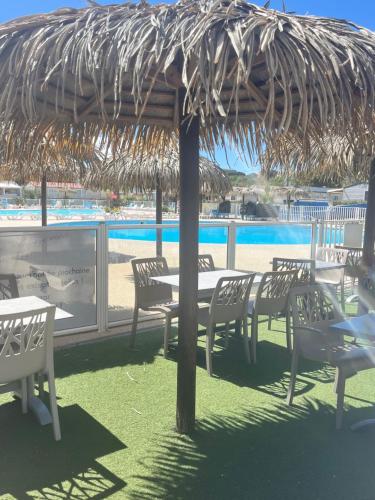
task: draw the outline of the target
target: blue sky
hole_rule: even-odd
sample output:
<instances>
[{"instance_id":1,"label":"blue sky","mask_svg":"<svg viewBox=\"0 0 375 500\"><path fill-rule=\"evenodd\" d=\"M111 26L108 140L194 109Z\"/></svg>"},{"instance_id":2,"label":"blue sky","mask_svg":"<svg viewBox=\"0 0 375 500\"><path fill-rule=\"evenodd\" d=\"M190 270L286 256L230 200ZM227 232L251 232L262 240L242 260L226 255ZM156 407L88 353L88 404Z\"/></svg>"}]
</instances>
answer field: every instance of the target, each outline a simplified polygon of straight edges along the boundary
<instances>
[{"instance_id":1,"label":"blue sky","mask_svg":"<svg viewBox=\"0 0 375 500\"><path fill-rule=\"evenodd\" d=\"M358 24L370 29L375 30L375 0L362 0L358 1L348 0L285 0L286 10L302 14L310 14L315 15L348 19ZM0 22L4 22L17 17L36 13L47 12L63 7L74 7L79 8L87 5L86 0L12 0L9 2L6 0L1 0L0 15ZM223 150L217 150L216 158L222 167L227 167L242 170L247 173L253 172L258 169L257 165L247 165L245 161L241 160L235 152L230 150L228 153L228 160ZM271 7L280 10L283 8L283 0L271 0ZM121 3L121 0L97 0L98 3L103 4ZM265 3L254 0L252 3L262 5Z\"/></svg>"}]
</instances>

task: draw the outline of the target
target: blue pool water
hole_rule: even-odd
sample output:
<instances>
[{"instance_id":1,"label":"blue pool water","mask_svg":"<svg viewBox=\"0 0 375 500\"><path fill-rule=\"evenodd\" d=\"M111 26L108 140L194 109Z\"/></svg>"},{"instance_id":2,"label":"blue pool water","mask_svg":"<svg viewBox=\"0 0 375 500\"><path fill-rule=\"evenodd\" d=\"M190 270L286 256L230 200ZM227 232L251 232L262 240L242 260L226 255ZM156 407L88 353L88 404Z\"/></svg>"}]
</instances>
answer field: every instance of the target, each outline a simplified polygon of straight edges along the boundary
<instances>
[{"instance_id":1,"label":"blue pool water","mask_svg":"<svg viewBox=\"0 0 375 500\"><path fill-rule=\"evenodd\" d=\"M237 235L236 240L237 244L310 244L311 240L311 226L287 224L289 225L276 225L250 226L241 226L237 227ZM147 229L147 225L155 222L151 220L145 221L133 220L131 221L109 221L105 223L108 225L119 225L144 224L144 229L114 229L109 231L109 237L115 239L150 241L156 241L156 229ZM199 243L226 243L228 231L226 227L204 227L199 229ZM179 232L178 228L167 228L162 230L163 241L168 242L179 242ZM63 225L75 226L90 225L94 226L98 223L94 221L87 222L75 222L63 223ZM170 223L176 223L176 221L164 221L165 224Z\"/></svg>"}]
</instances>

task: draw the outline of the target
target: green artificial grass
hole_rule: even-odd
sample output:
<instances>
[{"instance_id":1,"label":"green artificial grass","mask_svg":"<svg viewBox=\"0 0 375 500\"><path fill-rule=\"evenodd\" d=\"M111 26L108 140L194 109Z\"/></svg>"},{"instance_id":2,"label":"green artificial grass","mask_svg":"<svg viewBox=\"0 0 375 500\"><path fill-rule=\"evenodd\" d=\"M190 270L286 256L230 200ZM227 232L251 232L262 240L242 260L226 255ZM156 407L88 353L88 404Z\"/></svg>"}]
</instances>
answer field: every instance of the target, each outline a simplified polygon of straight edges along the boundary
<instances>
[{"instance_id":1,"label":"green artificial grass","mask_svg":"<svg viewBox=\"0 0 375 500\"><path fill-rule=\"evenodd\" d=\"M197 429L193 436L179 436L174 432L176 388L176 348L172 347L169 359L165 360L161 355L162 331L139 333L136 351L128 350L126 337L58 351L55 357L62 439L58 444L54 441L51 426L40 427L31 415L22 416L19 402L6 395L0 398L0 498L68 499L105 498L134 499L299 499L375 499L375 430L352 433L348 425L360 419L375 416L374 371L363 372L347 382L346 409L343 431L335 431L335 397L332 390L334 374L331 368L307 362L301 365L294 408L290 408L284 403L289 379L290 356L285 347L284 321L276 321L270 333L262 322L257 365L246 365L241 341L233 337L227 350L220 339L213 360L214 377L210 378L205 371L204 336L199 340L197 379Z\"/></svg>"}]
</instances>

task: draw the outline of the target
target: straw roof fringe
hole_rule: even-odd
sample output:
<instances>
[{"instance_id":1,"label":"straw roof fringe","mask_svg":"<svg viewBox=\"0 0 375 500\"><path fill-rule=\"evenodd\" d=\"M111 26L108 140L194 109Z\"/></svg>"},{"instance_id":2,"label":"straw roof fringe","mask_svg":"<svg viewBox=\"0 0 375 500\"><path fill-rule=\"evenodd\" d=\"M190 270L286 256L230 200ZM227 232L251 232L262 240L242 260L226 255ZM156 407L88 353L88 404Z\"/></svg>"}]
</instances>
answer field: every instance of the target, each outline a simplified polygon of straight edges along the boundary
<instances>
[{"instance_id":1,"label":"straw roof fringe","mask_svg":"<svg viewBox=\"0 0 375 500\"><path fill-rule=\"evenodd\" d=\"M98 154L94 147L89 147L85 148L80 145L74 149L72 145L59 147L48 147L43 142L36 150L32 161L25 160L22 156L17 156L13 163L5 163L6 153L0 149L0 175L6 178L16 180L22 183L30 181L40 181L45 174L48 181L61 182L76 182L84 179L89 171L98 171L101 167L104 161L104 157Z\"/></svg>"},{"instance_id":2,"label":"straw roof fringe","mask_svg":"<svg viewBox=\"0 0 375 500\"><path fill-rule=\"evenodd\" d=\"M134 156L130 154L115 158L98 168L89 169L84 182L85 186L94 189L107 189L125 191L137 191L145 193L155 190L157 179L163 193L174 195L178 194L180 173L179 166L179 156L177 151L174 149L166 155L162 156L154 154L138 154ZM218 165L206 158L201 156L199 165L200 193L216 195L224 195L232 189L231 183L225 173Z\"/></svg>"},{"instance_id":3,"label":"straw roof fringe","mask_svg":"<svg viewBox=\"0 0 375 500\"><path fill-rule=\"evenodd\" d=\"M311 138L317 138L329 130L341 135L349 128L360 138L364 129L372 129L371 113L374 109L375 34L348 21L283 13L249 4L243 0L182 0L174 5L150 5L146 3L103 6L94 5L84 9L60 9L54 13L20 18L0 26L0 119L4 125L0 138L9 145L18 138L17 146L6 150L9 161L19 155L31 160L40 142L47 136L52 142L93 143L100 137L115 149L134 147L138 142L148 148L165 148L178 124L178 92L186 91L184 109L187 119L199 114L202 123L201 146L212 152L215 145L222 145L228 138L251 153L262 150L261 142L264 138L270 143L288 133L298 136L306 149Z\"/></svg>"},{"instance_id":4,"label":"straw roof fringe","mask_svg":"<svg viewBox=\"0 0 375 500\"><path fill-rule=\"evenodd\" d=\"M329 135L317 142L312 143L307 154L297 141L288 140L278 141L271 146L265 149L259 160L261 164L263 173L267 176L276 171L288 175L302 176L304 179L319 178L324 181L337 181L345 179L362 180L368 180L371 161L375 156L375 133L367 134L367 141L350 142L347 137L342 137L335 135Z\"/></svg>"}]
</instances>

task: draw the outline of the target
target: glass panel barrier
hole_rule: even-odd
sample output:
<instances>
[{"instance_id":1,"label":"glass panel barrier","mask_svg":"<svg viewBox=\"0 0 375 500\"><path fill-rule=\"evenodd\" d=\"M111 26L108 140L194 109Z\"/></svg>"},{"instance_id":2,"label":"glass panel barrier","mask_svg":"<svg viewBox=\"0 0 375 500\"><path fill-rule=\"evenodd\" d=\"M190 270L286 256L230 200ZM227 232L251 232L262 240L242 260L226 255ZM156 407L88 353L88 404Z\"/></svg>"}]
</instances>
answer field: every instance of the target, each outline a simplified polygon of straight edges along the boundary
<instances>
[{"instance_id":1,"label":"glass panel barrier","mask_svg":"<svg viewBox=\"0 0 375 500\"><path fill-rule=\"evenodd\" d=\"M199 231L199 254L211 254L213 258L214 264L216 269L225 269L227 266L227 253L228 231L228 225L220 226L210 227L211 224L201 224Z\"/></svg>"},{"instance_id":2,"label":"glass panel barrier","mask_svg":"<svg viewBox=\"0 0 375 500\"><path fill-rule=\"evenodd\" d=\"M295 258L310 258L311 238L311 224L282 224L263 222L256 222L258 223L241 224L237 226L236 245L236 270L253 271L261 273L272 270L272 260L274 257Z\"/></svg>"},{"instance_id":3,"label":"glass panel barrier","mask_svg":"<svg viewBox=\"0 0 375 500\"><path fill-rule=\"evenodd\" d=\"M34 295L54 304L73 315L72 318L56 321L56 331L85 327L95 327L97 323L96 276L97 257L96 250L97 244L96 229L81 229L74 230L58 230L12 231L0 232L0 274L12 274L16 276L20 296L27 296Z\"/></svg>"},{"instance_id":4,"label":"glass panel barrier","mask_svg":"<svg viewBox=\"0 0 375 500\"><path fill-rule=\"evenodd\" d=\"M132 319L134 302L134 289L133 274L130 261L133 257L141 258L154 257L156 253L156 227L147 227L153 221L145 222L141 227L122 227L117 224L109 228L108 233L108 319L110 324ZM216 268L226 268L227 248L227 227L210 227L212 224L200 225L199 238L200 242L199 249L200 254L211 254ZM165 227L160 230L162 234L162 252L167 261L171 275L179 272L179 227L174 221L165 223ZM151 313L140 312L140 319L149 318ZM178 291L174 289L173 294L174 298L178 301ZM123 226L128 223L124 222Z\"/></svg>"},{"instance_id":5,"label":"glass panel barrier","mask_svg":"<svg viewBox=\"0 0 375 500\"><path fill-rule=\"evenodd\" d=\"M132 228L128 226L124 228L119 225L109 228L108 233L108 322L113 323L132 319L134 302L134 284L131 259L136 258L156 257L156 229L147 227L150 223L145 221L144 227ZM179 263L179 232L178 227L171 227L161 229L163 255L166 259L171 273L178 273ZM149 317L151 313L141 311L139 317L140 319Z\"/></svg>"}]
</instances>

